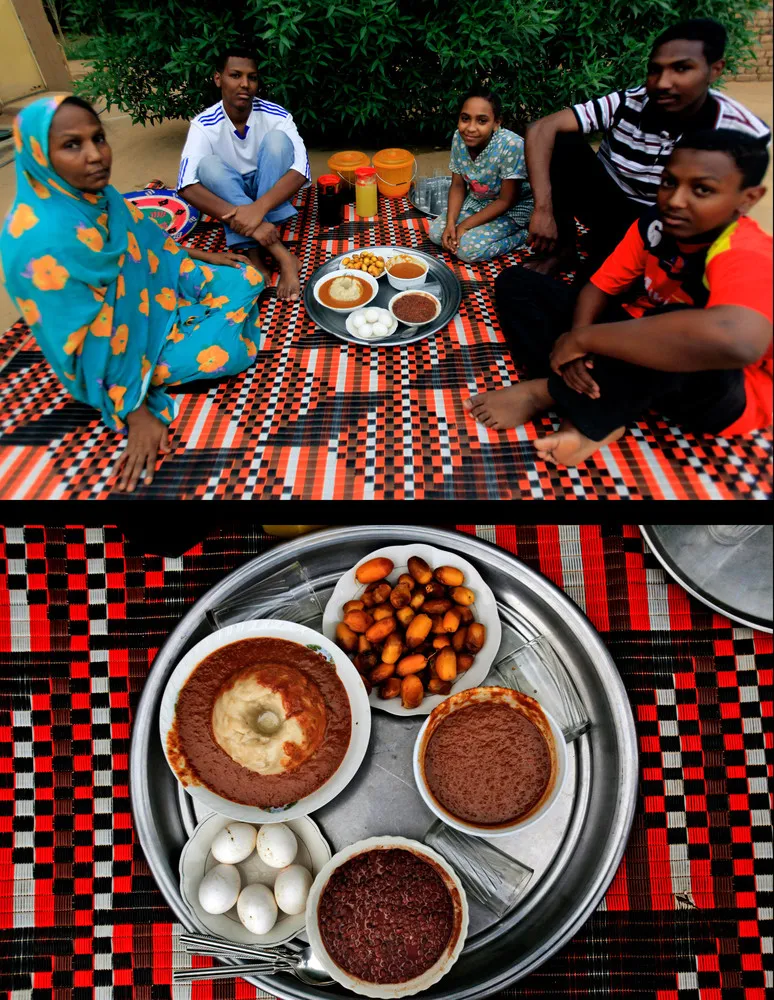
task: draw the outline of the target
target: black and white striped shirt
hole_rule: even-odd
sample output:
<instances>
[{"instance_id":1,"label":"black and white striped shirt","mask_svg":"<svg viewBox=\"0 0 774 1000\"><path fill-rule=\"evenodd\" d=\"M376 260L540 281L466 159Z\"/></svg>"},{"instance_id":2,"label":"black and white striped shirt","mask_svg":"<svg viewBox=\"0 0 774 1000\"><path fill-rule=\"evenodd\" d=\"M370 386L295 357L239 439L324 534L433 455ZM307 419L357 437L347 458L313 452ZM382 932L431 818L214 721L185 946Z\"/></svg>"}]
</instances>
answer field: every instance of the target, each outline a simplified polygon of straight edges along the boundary
<instances>
[{"instance_id":1,"label":"black and white striped shirt","mask_svg":"<svg viewBox=\"0 0 774 1000\"><path fill-rule=\"evenodd\" d=\"M655 203L663 167L680 135L678 122L649 102L645 86L640 86L575 105L572 109L582 132L587 134L598 131L605 133L598 155L604 167L624 193L633 200L648 205ZM738 102L721 92L710 90L708 99L690 126L691 131L702 129L731 129L760 138L762 143L768 143L772 135L767 125Z\"/></svg>"}]
</instances>

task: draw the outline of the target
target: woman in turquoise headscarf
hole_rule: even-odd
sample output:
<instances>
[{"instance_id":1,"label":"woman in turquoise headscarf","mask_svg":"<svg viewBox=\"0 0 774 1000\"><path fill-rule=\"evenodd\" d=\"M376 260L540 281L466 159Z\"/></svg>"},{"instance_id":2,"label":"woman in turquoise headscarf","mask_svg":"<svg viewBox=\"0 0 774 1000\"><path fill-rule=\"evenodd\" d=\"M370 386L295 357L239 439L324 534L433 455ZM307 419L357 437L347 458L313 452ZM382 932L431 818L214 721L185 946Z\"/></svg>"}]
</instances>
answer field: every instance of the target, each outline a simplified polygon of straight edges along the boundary
<instances>
[{"instance_id":1,"label":"woman in turquoise headscarf","mask_svg":"<svg viewBox=\"0 0 774 1000\"><path fill-rule=\"evenodd\" d=\"M150 483L159 453L168 453L168 428L177 415L177 405L164 386L242 372L257 355L258 299L264 284L262 275L238 254L213 254L183 249L109 185L112 155L98 116L85 102L67 95L42 98L26 107L15 120L17 195L0 236L0 249L6 286L56 374L74 398L98 408L109 427L127 434L127 444L113 471L122 474L117 488L133 490L142 472Z\"/></svg>"}]
</instances>

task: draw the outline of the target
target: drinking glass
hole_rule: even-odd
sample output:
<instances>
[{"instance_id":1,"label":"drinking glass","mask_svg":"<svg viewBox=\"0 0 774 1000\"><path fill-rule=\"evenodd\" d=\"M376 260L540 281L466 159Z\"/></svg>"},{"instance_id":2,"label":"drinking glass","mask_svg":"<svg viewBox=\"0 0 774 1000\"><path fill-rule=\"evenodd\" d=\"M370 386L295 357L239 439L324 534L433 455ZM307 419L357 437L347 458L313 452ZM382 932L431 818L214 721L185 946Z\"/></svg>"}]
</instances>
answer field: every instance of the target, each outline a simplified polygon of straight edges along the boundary
<instances>
[{"instance_id":1,"label":"drinking glass","mask_svg":"<svg viewBox=\"0 0 774 1000\"><path fill-rule=\"evenodd\" d=\"M320 631L323 609L304 566L297 561L279 571L263 578L233 595L225 601L207 612L207 620L214 630L236 623L264 618L272 618L295 622Z\"/></svg>"},{"instance_id":2,"label":"drinking glass","mask_svg":"<svg viewBox=\"0 0 774 1000\"><path fill-rule=\"evenodd\" d=\"M752 537L765 526L758 523L758 525L706 525L707 529L713 540L722 545L735 545Z\"/></svg>"},{"instance_id":3,"label":"drinking glass","mask_svg":"<svg viewBox=\"0 0 774 1000\"><path fill-rule=\"evenodd\" d=\"M571 742L587 731L592 726L586 709L568 672L547 638L543 634L527 639L510 630L504 630L505 652L499 656L494 665L494 670L504 686L534 698L555 718L565 737L566 742ZM508 641L508 634L513 637L511 645Z\"/></svg>"},{"instance_id":4,"label":"drinking glass","mask_svg":"<svg viewBox=\"0 0 774 1000\"><path fill-rule=\"evenodd\" d=\"M457 874L469 894L500 918L512 909L526 888L534 872L531 868L505 854L486 840L470 837L457 831L438 820L425 835L424 843L446 859Z\"/></svg>"}]
</instances>

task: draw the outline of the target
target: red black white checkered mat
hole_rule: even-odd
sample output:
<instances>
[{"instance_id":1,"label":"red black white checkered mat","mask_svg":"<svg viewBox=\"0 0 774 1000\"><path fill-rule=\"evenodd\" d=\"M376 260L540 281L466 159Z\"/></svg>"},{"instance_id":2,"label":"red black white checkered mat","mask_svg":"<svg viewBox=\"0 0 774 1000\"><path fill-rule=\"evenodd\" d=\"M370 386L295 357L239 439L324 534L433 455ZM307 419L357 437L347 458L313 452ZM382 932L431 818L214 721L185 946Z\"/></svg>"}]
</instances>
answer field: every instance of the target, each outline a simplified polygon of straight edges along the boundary
<instances>
[{"instance_id":1,"label":"red black white checkered mat","mask_svg":"<svg viewBox=\"0 0 774 1000\"><path fill-rule=\"evenodd\" d=\"M580 468L558 470L538 459L531 440L558 425L547 417L519 429L500 432L485 429L466 414L461 404L468 395L513 384L519 377L499 327L493 301L493 279L502 267L519 262L518 253L483 265L466 265L444 254L444 260L461 278L464 295L459 316L441 334L404 347L370 347L343 343L314 326L300 303L280 303L273 289L264 297L261 316L264 338L255 366L228 382L180 395L181 413L173 428L172 453L163 460L151 487L140 486L134 498L317 499L770 499L772 481L770 432L734 439L697 438L654 417L638 423L621 441L603 449ZM19 322L0 339L0 499L88 499L109 497L113 485L110 474L121 439L102 425L95 411L72 400L52 372L26 328ZM318 231L313 193L299 196L300 213L283 228L283 236L302 261L302 282L331 256L360 246L395 244L439 252L427 239L427 221L404 200L381 199L378 221L346 220L334 236ZM189 242L205 250L223 247L220 225L200 225Z\"/></svg>"},{"instance_id":2,"label":"red black white checkered mat","mask_svg":"<svg viewBox=\"0 0 774 1000\"><path fill-rule=\"evenodd\" d=\"M181 931L151 877L133 829L128 786L129 742L133 717L150 665L166 636L197 598L232 569L268 548L274 540L229 526L210 529L203 541L179 558L147 557L137 542L127 543L117 529L9 527L0 530L0 996L9 1000L181 1000L253 998L256 990L239 981L171 988L171 970L187 963L178 939ZM637 811L627 853L600 907L570 942L538 971L499 997L582 998L597 996L643 1000L763 1000L772 975L772 637L737 626L704 608L666 577L635 527L561 526L460 526L512 552L566 591L598 628L620 671L633 708L639 744L641 783Z\"/></svg>"}]
</instances>

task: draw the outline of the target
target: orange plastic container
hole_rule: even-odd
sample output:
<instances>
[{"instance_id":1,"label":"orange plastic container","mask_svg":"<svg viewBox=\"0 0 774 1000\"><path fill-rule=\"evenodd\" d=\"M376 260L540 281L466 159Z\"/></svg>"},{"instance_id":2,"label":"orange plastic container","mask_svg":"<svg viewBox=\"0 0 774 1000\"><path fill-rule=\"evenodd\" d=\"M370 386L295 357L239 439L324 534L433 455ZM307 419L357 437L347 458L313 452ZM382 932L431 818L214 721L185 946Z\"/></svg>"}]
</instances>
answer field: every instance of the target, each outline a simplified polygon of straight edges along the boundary
<instances>
[{"instance_id":1,"label":"orange plastic container","mask_svg":"<svg viewBox=\"0 0 774 1000\"><path fill-rule=\"evenodd\" d=\"M355 169L362 167L367 167L371 165L371 160L367 155L359 151L348 150L335 153L327 160L329 169L340 176L348 187L343 193L345 200L354 201L355 191Z\"/></svg>"},{"instance_id":2,"label":"orange plastic container","mask_svg":"<svg viewBox=\"0 0 774 1000\"><path fill-rule=\"evenodd\" d=\"M383 196L393 198L403 197L407 194L416 171L416 164L415 157L408 150L397 148L388 148L375 153L373 157L373 165L377 171L377 182L379 191Z\"/></svg>"}]
</instances>

